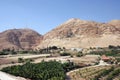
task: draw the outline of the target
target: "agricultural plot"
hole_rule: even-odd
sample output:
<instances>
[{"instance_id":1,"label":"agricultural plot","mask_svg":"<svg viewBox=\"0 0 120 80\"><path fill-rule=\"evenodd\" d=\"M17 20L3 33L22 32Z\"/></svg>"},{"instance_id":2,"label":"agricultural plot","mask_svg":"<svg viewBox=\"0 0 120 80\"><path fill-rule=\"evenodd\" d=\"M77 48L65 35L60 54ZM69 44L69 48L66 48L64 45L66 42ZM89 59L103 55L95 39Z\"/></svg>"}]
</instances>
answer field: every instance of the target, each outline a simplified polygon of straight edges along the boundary
<instances>
[{"instance_id":1,"label":"agricultural plot","mask_svg":"<svg viewBox=\"0 0 120 80\"><path fill-rule=\"evenodd\" d=\"M70 74L70 79L73 80L120 80L120 66L112 66L108 65L110 66L100 66L88 67L79 69L70 73L69 76Z\"/></svg>"}]
</instances>

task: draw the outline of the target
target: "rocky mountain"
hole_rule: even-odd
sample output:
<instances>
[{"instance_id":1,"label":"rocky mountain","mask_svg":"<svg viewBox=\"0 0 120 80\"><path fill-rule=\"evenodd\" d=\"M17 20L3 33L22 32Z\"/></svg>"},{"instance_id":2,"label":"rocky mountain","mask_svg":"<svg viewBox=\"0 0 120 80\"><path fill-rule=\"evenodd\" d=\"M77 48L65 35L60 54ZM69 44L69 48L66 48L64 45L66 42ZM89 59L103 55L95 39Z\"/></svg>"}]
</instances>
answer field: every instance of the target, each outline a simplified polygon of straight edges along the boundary
<instances>
[{"instance_id":1,"label":"rocky mountain","mask_svg":"<svg viewBox=\"0 0 120 80\"><path fill-rule=\"evenodd\" d=\"M37 43L38 45L41 41L43 37L43 36L34 31L30 29L10 29L12 30L7 30L3 32L0 33L0 50L5 49L3 48L8 48L12 49L10 48L19 49L31 49L35 47L36 45L37 47Z\"/></svg>"},{"instance_id":2,"label":"rocky mountain","mask_svg":"<svg viewBox=\"0 0 120 80\"><path fill-rule=\"evenodd\" d=\"M46 34L44 36L43 40L39 46L36 47L39 48L43 48L49 46L56 46L70 48L81 48L98 47L106 47L110 45L120 45L120 20L114 20L107 23L100 23L92 21L86 21L78 19L73 19L75 18L71 19L62 24Z\"/></svg>"}]
</instances>

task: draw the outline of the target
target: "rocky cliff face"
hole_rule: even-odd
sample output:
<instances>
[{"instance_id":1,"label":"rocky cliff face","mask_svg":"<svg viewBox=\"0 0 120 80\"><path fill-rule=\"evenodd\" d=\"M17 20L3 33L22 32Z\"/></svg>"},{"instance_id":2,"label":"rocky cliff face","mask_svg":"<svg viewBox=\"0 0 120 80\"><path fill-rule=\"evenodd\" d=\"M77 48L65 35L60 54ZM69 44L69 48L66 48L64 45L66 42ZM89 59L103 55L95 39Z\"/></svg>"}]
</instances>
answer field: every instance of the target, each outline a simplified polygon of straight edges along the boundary
<instances>
[{"instance_id":1,"label":"rocky cliff face","mask_svg":"<svg viewBox=\"0 0 120 80\"><path fill-rule=\"evenodd\" d=\"M98 47L107 47L109 45L120 45L120 20L114 20L107 23L100 23L92 21L86 21L78 19L73 19L75 18L71 19L67 21L51 31L44 35L44 38L41 44L38 46L36 47L42 47L40 48L50 46L56 46L69 48L76 47L81 48Z\"/></svg>"},{"instance_id":2,"label":"rocky cliff face","mask_svg":"<svg viewBox=\"0 0 120 80\"><path fill-rule=\"evenodd\" d=\"M23 49L31 49L38 45L41 41L42 39L42 35L41 35L34 31L30 29L10 29L12 30L7 30L1 33L0 34L0 49L8 48Z\"/></svg>"}]
</instances>

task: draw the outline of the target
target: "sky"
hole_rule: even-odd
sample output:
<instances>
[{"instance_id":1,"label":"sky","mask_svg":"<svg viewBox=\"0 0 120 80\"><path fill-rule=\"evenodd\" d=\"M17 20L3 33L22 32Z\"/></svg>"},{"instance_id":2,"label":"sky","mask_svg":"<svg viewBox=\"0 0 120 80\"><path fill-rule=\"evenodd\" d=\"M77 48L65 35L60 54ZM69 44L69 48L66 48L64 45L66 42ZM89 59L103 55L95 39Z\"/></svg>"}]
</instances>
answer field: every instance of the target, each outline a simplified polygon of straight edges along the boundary
<instances>
[{"instance_id":1,"label":"sky","mask_svg":"<svg viewBox=\"0 0 120 80\"><path fill-rule=\"evenodd\" d=\"M82 20L90 20L98 22L107 22L115 19L119 19L120 21L120 0L0 0L0 32L10 29L28 28L32 29L38 32L43 35L61 24L68 20L72 18L78 18Z\"/></svg>"}]
</instances>

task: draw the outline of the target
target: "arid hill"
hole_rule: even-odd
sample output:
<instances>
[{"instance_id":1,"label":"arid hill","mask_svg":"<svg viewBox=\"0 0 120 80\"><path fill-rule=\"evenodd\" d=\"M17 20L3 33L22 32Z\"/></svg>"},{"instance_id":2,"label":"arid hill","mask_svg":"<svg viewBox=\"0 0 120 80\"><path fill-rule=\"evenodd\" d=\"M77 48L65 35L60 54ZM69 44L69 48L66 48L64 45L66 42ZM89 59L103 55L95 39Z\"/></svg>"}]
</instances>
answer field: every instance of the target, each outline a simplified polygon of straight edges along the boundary
<instances>
[{"instance_id":1,"label":"arid hill","mask_svg":"<svg viewBox=\"0 0 120 80\"><path fill-rule=\"evenodd\" d=\"M36 47L40 48L39 47L41 48L49 46L56 46L70 48L81 48L98 47L106 47L110 45L120 45L120 20L114 20L107 23L100 23L92 21L86 21L78 19L73 19L75 18L71 19L67 21L51 31L44 35L44 37L42 43L38 46Z\"/></svg>"},{"instance_id":2,"label":"arid hill","mask_svg":"<svg viewBox=\"0 0 120 80\"><path fill-rule=\"evenodd\" d=\"M50 46L56 46L70 48L81 48L98 47L106 47L110 45L116 45L114 46L120 45L120 20L113 20L107 23L100 23L92 21L87 21L73 18L60 25L43 36L34 31L30 29L15 29L7 30L3 32L0 33L0 50L6 48L24 49L42 48L44 48Z\"/></svg>"},{"instance_id":3,"label":"arid hill","mask_svg":"<svg viewBox=\"0 0 120 80\"><path fill-rule=\"evenodd\" d=\"M8 48L13 49L11 48L18 49L31 49L35 47L36 46L38 46L36 45L40 43L42 39L42 35L41 35L34 31L30 29L9 29L11 30L7 30L5 31L0 33L0 50L5 49L3 48Z\"/></svg>"}]
</instances>

